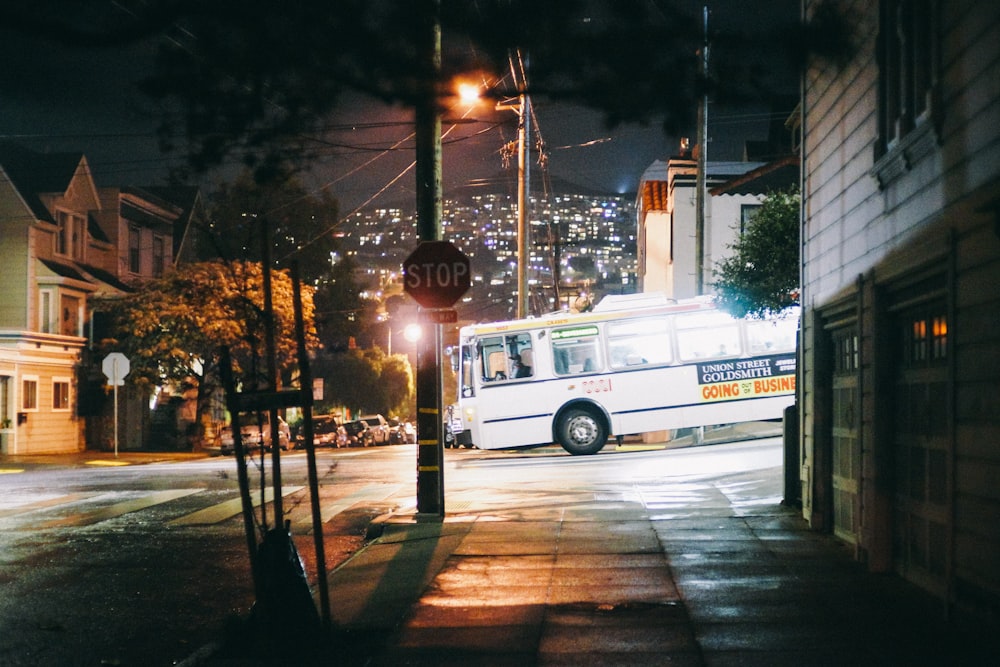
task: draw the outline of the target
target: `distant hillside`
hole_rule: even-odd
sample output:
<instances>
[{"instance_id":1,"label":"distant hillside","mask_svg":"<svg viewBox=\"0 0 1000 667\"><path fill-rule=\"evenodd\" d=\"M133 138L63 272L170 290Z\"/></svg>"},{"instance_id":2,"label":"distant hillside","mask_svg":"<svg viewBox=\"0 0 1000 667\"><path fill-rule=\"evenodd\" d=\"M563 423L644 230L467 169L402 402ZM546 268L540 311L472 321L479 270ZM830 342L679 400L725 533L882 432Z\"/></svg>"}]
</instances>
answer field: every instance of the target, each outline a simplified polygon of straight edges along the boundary
<instances>
[{"instance_id":1,"label":"distant hillside","mask_svg":"<svg viewBox=\"0 0 1000 667\"><path fill-rule=\"evenodd\" d=\"M517 197L517 173L516 168L498 172L493 177L472 179L459 186L446 188L443 194L445 199L462 200L472 196L484 194L506 194L512 197ZM634 200L635 193L617 193L602 191L589 186L582 185L557 177L549 177L546 191L539 168L531 171L531 195L536 198L547 191L553 194L568 194L594 196L611 196L624 197L629 200ZM394 197L380 202L380 206L389 206L403 208L414 208L414 199L404 197Z\"/></svg>"},{"instance_id":2,"label":"distant hillside","mask_svg":"<svg viewBox=\"0 0 1000 667\"><path fill-rule=\"evenodd\" d=\"M449 189L444 193L444 197L457 199L484 192L493 193L502 193L516 196L518 185L516 168L496 173L492 178L474 179L458 187ZM600 191L592 187L578 184L559 177L549 176L547 184L543 182L543 175L539 169L530 170L531 181L531 192L535 197L547 191L554 194L573 194L595 196L611 195L622 196L615 193Z\"/></svg>"}]
</instances>

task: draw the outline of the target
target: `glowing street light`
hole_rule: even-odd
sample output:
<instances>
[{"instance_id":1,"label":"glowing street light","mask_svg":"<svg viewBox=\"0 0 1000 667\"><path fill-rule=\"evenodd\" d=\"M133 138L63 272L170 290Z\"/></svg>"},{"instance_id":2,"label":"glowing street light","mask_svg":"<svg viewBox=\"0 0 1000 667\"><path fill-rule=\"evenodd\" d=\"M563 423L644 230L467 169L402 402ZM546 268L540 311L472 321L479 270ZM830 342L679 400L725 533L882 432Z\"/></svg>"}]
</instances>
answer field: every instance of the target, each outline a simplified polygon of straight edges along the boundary
<instances>
[{"instance_id":1,"label":"glowing street light","mask_svg":"<svg viewBox=\"0 0 1000 667\"><path fill-rule=\"evenodd\" d=\"M457 85L457 91L460 101L466 105L475 105L480 101L481 91L480 86L472 83L462 82Z\"/></svg>"},{"instance_id":2,"label":"glowing street light","mask_svg":"<svg viewBox=\"0 0 1000 667\"><path fill-rule=\"evenodd\" d=\"M415 343L421 339L422 335L422 330L419 324L412 323L405 326L403 330L403 336L408 342Z\"/></svg>"}]
</instances>

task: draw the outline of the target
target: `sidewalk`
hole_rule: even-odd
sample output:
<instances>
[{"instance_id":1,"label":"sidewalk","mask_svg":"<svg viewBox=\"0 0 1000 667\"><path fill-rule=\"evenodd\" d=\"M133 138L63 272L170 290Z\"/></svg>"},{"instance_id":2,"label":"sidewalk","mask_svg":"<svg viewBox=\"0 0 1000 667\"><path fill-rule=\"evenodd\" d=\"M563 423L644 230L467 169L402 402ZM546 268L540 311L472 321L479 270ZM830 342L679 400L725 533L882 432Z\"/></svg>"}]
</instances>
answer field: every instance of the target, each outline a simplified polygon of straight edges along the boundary
<instances>
[{"instance_id":1,"label":"sidewalk","mask_svg":"<svg viewBox=\"0 0 1000 667\"><path fill-rule=\"evenodd\" d=\"M444 520L408 514L389 516L372 526L381 536L330 575L329 589L337 642L307 664L464 666L589 665L773 666L790 665L995 665L997 647L990 635L963 636L943 623L941 605L895 576L868 574L835 539L808 530L797 511L781 506L774 486L761 487L757 473L640 486L625 495L584 490L540 497L517 491L474 505L453 499ZM262 663L229 659L185 664L238 665Z\"/></svg>"},{"instance_id":2,"label":"sidewalk","mask_svg":"<svg viewBox=\"0 0 1000 667\"><path fill-rule=\"evenodd\" d=\"M499 496L449 494L445 518L420 516L408 511L383 517L369 528L376 539L331 573L328 580L334 642L307 657L295 646L274 660L232 655L225 646L204 646L181 665L217 667L284 665L398 666L611 665L752 666L872 665L891 666L995 664L1000 653L1000 633L959 631L944 621L942 604L893 575L872 575L851 558L849 547L831 537L808 530L798 510L780 505L780 474L763 477L758 473L638 483L625 493L586 488L544 495L514 488ZM201 457L205 454L88 452L58 457L3 457L3 467L117 465ZM413 501L409 494L397 500L401 507Z\"/></svg>"},{"instance_id":3,"label":"sidewalk","mask_svg":"<svg viewBox=\"0 0 1000 667\"><path fill-rule=\"evenodd\" d=\"M41 467L50 468L61 467L118 466L136 465L187 460L202 459L213 455L212 451L188 452L165 451L161 452L143 451L120 451L117 455L112 451L103 451L87 450L73 453L23 455L17 454L0 456L0 470L11 471Z\"/></svg>"}]
</instances>

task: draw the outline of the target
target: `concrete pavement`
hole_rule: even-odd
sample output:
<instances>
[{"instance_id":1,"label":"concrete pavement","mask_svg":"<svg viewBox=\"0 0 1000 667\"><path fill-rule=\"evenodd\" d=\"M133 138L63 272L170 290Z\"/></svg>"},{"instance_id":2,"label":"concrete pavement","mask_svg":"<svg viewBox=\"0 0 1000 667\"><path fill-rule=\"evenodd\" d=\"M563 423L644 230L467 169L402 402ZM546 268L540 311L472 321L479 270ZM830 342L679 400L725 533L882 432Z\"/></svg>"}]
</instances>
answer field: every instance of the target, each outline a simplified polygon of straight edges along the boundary
<instances>
[{"instance_id":1,"label":"concrete pavement","mask_svg":"<svg viewBox=\"0 0 1000 667\"><path fill-rule=\"evenodd\" d=\"M461 508L443 521L412 515L390 516L381 523L381 536L330 576L331 612L344 643L316 664L413 665L761 665L997 665L995 636L964 633L944 622L941 605L895 576L869 574L851 558L847 548L828 536L809 531L796 511L781 505L772 488L760 488L757 474L666 483L614 498L589 491L550 497L519 498L516 491L486 507Z\"/></svg>"},{"instance_id":2,"label":"concrete pavement","mask_svg":"<svg viewBox=\"0 0 1000 667\"><path fill-rule=\"evenodd\" d=\"M247 639L201 648L182 664L221 667L272 665L519 665L680 665L684 666L881 665L1000 665L1000 632L957 627L945 621L943 605L895 576L870 574L852 558L848 547L829 536L808 530L797 510L781 505L781 472L672 479L630 487L581 488L549 494L513 488L484 500L482 493L448 495L445 519L404 511L381 518L370 527L376 539L328 576L334 631L331 641L308 652L302 645L284 645L268 659L261 651L233 652ZM88 455L63 464L88 465L114 458ZM406 493L398 498L401 508L413 501Z\"/></svg>"}]
</instances>

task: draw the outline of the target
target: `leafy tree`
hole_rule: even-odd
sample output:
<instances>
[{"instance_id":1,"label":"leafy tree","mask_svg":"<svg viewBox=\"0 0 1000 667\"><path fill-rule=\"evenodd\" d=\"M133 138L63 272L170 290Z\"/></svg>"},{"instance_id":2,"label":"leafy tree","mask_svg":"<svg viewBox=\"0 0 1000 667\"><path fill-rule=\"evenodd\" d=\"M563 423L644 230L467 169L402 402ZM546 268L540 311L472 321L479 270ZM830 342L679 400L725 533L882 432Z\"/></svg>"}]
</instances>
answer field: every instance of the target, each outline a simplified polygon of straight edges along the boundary
<instances>
[{"instance_id":1,"label":"leafy tree","mask_svg":"<svg viewBox=\"0 0 1000 667\"><path fill-rule=\"evenodd\" d=\"M335 349L346 349L349 339L358 336L374 307L360 296L363 291L356 280L357 263L352 259L341 255L334 231L339 220L337 202L326 193L316 194L308 191L297 177L283 176L261 184L249 170L244 170L234 181L220 184L210 197L209 227L206 231L211 242L212 256L228 260L261 262L262 258L261 236L266 218L274 264L276 268L289 269L293 261L298 263L301 281L314 288L315 318L318 338L325 346Z\"/></svg>"},{"instance_id":2,"label":"leafy tree","mask_svg":"<svg viewBox=\"0 0 1000 667\"><path fill-rule=\"evenodd\" d=\"M66 0L40 0L11 4L0 11L0 27L47 36L67 44L113 48L143 42L158 46L156 67L143 78L141 89L163 104L162 145L187 153L190 170L201 173L235 158L262 176L283 172L290 162L319 160L340 146L328 134L331 113L349 92L413 108L427 90L446 91L452 78L478 71L494 82L510 71L508 57L515 49L529 55L528 94L602 110L608 123L659 122L671 130L692 126L697 101L708 91L717 104L770 96L774 55L799 57L805 48L844 48L852 24L834 10L815 13L828 19L824 25L800 27L792 10L784 21L771 19L751 34L742 23L711 22L712 71L706 79L699 74L699 52L703 39L701 7L681 0L565 0L538 3L534 0L415 0L407 1L363 0L275 2L271 0L149 0L139 3L94 5ZM440 81L421 57L429 21L437 6L443 40ZM500 98L514 92L509 89L493 91Z\"/></svg>"},{"instance_id":3,"label":"leafy tree","mask_svg":"<svg viewBox=\"0 0 1000 667\"><path fill-rule=\"evenodd\" d=\"M339 245L333 234L339 218L337 201L325 191L317 193L308 191L297 177L278 175L268 182L258 182L249 170L244 170L231 182L219 184L209 198L209 235L214 256L227 260L262 261L261 235L267 222L272 258L276 267L286 269L295 261L299 263L301 280L315 286L328 272Z\"/></svg>"},{"instance_id":4,"label":"leafy tree","mask_svg":"<svg viewBox=\"0 0 1000 667\"><path fill-rule=\"evenodd\" d=\"M409 414L414 393L413 372L405 355L386 355L378 346L366 350L354 349L331 353L325 351L318 355L313 365L314 376L324 378L324 398L319 409L327 410L345 407L355 415L379 413L387 416L403 412Z\"/></svg>"},{"instance_id":5,"label":"leafy tree","mask_svg":"<svg viewBox=\"0 0 1000 667\"><path fill-rule=\"evenodd\" d=\"M95 300L95 309L108 315L110 328L118 336L99 342L104 351L121 351L132 360L128 381L138 386L149 388L171 383L181 387L197 386L197 422L200 426L206 417L211 395L219 386L219 352L221 346L230 346L236 376L246 385L253 386L266 377L263 278L260 265L253 263L225 263L216 261L192 264L145 284L142 290L121 296L107 297ZM292 281L286 272L274 271L272 275L272 302L274 314L276 354L279 371L291 369L297 361ZM309 337L307 344L314 346L312 292L307 286L302 291L303 315Z\"/></svg>"},{"instance_id":6,"label":"leafy tree","mask_svg":"<svg viewBox=\"0 0 1000 667\"><path fill-rule=\"evenodd\" d=\"M713 284L722 308L736 317L752 316L761 317L777 312L794 304L799 283L799 224L800 197L796 188L785 191L772 193L766 197L736 242L728 246L732 253L716 265L713 275L716 279Z\"/></svg>"},{"instance_id":7,"label":"leafy tree","mask_svg":"<svg viewBox=\"0 0 1000 667\"><path fill-rule=\"evenodd\" d=\"M319 337L325 347L332 350L342 351L348 348L352 339L357 341L375 319L376 302L362 297L363 290L357 281L358 263L350 256L338 256L335 261L316 282L315 307L316 324Z\"/></svg>"},{"instance_id":8,"label":"leafy tree","mask_svg":"<svg viewBox=\"0 0 1000 667\"><path fill-rule=\"evenodd\" d=\"M325 351L319 354L312 365L313 376L324 380L324 396L318 411L328 411L332 409L344 407L356 415L375 407L373 397L378 389L378 370L364 354L357 348L335 352Z\"/></svg>"},{"instance_id":9,"label":"leafy tree","mask_svg":"<svg viewBox=\"0 0 1000 667\"><path fill-rule=\"evenodd\" d=\"M379 378L384 398L382 413L386 415L398 415L409 416L413 411L413 404L415 389L413 371L406 355L400 354L395 354L384 357Z\"/></svg>"}]
</instances>

